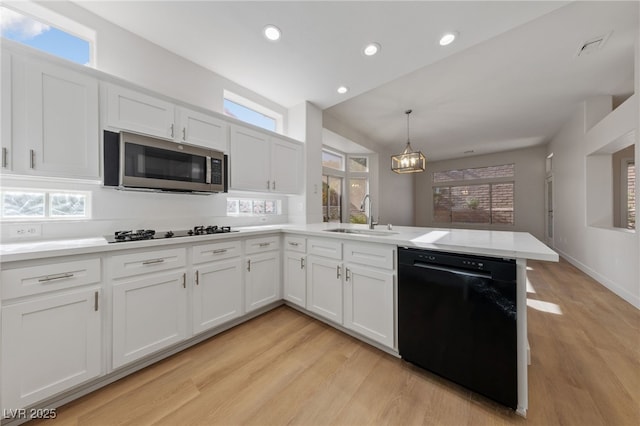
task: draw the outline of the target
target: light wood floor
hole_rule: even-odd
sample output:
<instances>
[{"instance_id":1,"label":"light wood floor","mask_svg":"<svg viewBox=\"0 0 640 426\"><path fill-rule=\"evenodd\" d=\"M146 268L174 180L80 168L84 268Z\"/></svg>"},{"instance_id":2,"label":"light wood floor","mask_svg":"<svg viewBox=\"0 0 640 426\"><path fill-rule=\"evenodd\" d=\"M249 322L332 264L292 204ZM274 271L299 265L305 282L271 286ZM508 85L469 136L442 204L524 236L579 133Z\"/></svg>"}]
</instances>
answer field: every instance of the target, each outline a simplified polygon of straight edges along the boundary
<instances>
[{"instance_id":1,"label":"light wood floor","mask_svg":"<svg viewBox=\"0 0 640 426\"><path fill-rule=\"evenodd\" d=\"M58 419L43 421L46 426L63 425L157 424L164 425L285 425L418 425L631 425L640 425L640 312L567 263L530 262L529 280L535 292L528 295L530 299L555 305L536 305L559 313L546 312L532 307L528 309L532 364L529 369L529 414L526 420L492 402L345 335L288 307L281 307L58 409Z\"/></svg>"}]
</instances>

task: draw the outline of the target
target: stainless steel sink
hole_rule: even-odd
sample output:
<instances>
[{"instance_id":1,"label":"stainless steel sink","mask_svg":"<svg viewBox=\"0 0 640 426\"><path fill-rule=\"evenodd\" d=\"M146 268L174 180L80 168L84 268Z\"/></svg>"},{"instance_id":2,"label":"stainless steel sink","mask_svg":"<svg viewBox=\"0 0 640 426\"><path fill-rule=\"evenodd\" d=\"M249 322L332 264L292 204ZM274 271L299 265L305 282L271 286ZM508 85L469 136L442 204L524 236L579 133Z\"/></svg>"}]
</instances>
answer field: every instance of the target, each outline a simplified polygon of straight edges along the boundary
<instances>
[{"instance_id":1,"label":"stainless steel sink","mask_svg":"<svg viewBox=\"0 0 640 426\"><path fill-rule=\"evenodd\" d=\"M386 236L395 235L399 233L397 232L377 230L352 229L349 228L336 228L332 229L327 229L323 231L330 232L350 234L370 235L373 236Z\"/></svg>"}]
</instances>

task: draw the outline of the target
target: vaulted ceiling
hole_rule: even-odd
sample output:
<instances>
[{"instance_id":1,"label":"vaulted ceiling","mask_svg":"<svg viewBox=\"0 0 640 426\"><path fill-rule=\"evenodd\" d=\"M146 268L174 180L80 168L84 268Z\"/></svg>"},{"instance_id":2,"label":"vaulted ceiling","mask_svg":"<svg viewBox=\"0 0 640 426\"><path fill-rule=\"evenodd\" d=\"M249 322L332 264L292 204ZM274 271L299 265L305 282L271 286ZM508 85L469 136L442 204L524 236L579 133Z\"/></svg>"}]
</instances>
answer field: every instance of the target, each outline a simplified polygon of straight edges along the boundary
<instances>
[{"instance_id":1,"label":"vaulted ceiling","mask_svg":"<svg viewBox=\"0 0 640 426\"><path fill-rule=\"evenodd\" d=\"M406 138L406 109L411 108L411 145L424 151L431 160L460 157L467 150L479 154L546 143L583 99L607 93L623 99L634 91L634 44L638 37L638 2L548 1L326 1L256 1L75 1L79 5L128 30L287 107L308 101L380 146L397 146L400 150ZM261 36L264 25L273 24L283 30L280 42L269 42ZM586 42L605 36L599 48L579 56L577 51ZM460 35L452 45L441 47L438 43L441 34L454 30ZM381 44L381 51L371 58L362 54L362 48L371 41ZM335 91L340 84L350 88L343 96Z\"/></svg>"}]
</instances>

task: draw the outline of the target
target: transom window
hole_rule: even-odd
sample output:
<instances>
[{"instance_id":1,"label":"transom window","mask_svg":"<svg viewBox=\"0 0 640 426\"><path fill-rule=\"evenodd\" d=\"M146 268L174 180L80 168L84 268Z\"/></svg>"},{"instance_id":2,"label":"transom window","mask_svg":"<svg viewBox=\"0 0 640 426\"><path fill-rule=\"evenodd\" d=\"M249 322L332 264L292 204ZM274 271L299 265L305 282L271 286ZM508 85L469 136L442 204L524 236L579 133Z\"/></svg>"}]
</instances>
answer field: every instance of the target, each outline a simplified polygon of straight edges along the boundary
<instances>
[{"instance_id":1,"label":"transom window","mask_svg":"<svg viewBox=\"0 0 640 426\"><path fill-rule=\"evenodd\" d=\"M486 224L496 224L511 225L515 224L514 211L514 194L515 184L512 179L515 175L514 164L505 165L433 172L433 183L442 183L446 182L451 184L433 185L433 215L435 223Z\"/></svg>"},{"instance_id":2,"label":"transom window","mask_svg":"<svg viewBox=\"0 0 640 426\"><path fill-rule=\"evenodd\" d=\"M282 132L283 116L265 107L231 92L225 90L223 102L224 114L242 121L273 132Z\"/></svg>"},{"instance_id":3,"label":"transom window","mask_svg":"<svg viewBox=\"0 0 640 426\"><path fill-rule=\"evenodd\" d=\"M13 5L16 9L0 5L0 27L2 37L15 41L82 65L93 66L95 32L94 31L63 16L49 10L32 2L22 2Z\"/></svg>"}]
</instances>

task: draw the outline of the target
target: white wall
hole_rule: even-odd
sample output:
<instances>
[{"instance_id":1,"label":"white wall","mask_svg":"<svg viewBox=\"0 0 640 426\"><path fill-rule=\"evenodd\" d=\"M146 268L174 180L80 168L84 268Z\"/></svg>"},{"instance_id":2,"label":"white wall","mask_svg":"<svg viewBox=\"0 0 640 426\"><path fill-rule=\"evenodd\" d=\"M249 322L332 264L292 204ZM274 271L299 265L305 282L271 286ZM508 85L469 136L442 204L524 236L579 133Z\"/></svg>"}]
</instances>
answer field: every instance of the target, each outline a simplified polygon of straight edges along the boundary
<instances>
[{"instance_id":1,"label":"white wall","mask_svg":"<svg viewBox=\"0 0 640 426\"><path fill-rule=\"evenodd\" d=\"M588 213L589 204L587 200L597 198L598 188L588 185L587 170L587 155L605 146L638 126L638 115L637 96L630 98L614 112L590 129L588 123L594 114L588 101L582 104L549 144L548 152L553 154L554 202L554 249L566 259L629 302L640 308L640 280L639 273L640 253L638 240L639 233L614 228L598 221L588 221L592 215L597 215L597 211ZM601 197L602 204L610 205L610 199ZM636 148L636 162L639 155ZM630 114L628 108L633 110Z\"/></svg>"},{"instance_id":2,"label":"white wall","mask_svg":"<svg viewBox=\"0 0 640 426\"><path fill-rule=\"evenodd\" d=\"M432 177L433 172L455 169L481 167L515 163L515 202L514 225L487 226L483 229L490 229L528 232L540 240L544 240L544 196L546 148L541 146L486 155L431 162L427 161L427 170L423 173L416 175L416 222L417 226L442 227L441 223L434 223L433 216ZM476 229L484 228L474 223L472 227ZM451 225L451 227L464 227L461 225Z\"/></svg>"},{"instance_id":3,"label":"white wall","mask_svg":"<svg viewBox=\"0 0 640 426\"><path fill-rule=\"evenodd\" d=\"M322 157L322 112L315 106L308 101L289 110L290 119L288 133L291 137L305 141L304 153L305 173L303 185L305 191L300 196L289 196L289 221L296 224L315 223L322 222L322 169L321 165Z\"/></svg>"}]
</instances>

